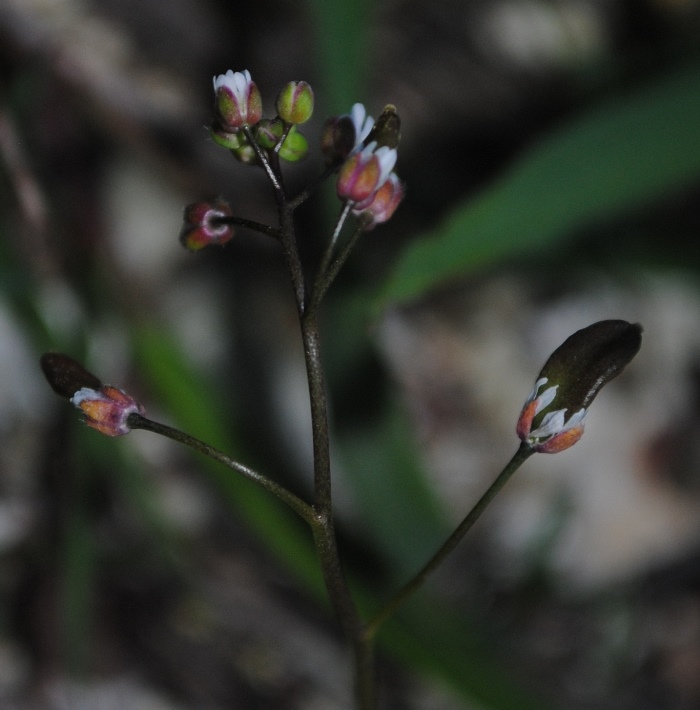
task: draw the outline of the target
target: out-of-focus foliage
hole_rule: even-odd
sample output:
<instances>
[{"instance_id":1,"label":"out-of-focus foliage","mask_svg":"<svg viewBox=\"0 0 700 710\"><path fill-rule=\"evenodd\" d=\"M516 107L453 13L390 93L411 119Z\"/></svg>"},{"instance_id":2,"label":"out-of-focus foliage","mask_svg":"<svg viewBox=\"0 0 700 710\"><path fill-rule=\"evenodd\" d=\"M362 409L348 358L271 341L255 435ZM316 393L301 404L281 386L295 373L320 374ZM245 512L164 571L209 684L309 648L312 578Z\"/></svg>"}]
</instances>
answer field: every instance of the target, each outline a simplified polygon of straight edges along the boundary
<instances>
[{"instance_id":1,"label":"out-of-focus foliage","mask_svg":"<svg viewBox=\"0 0 700 710\"><path fill-rule=\"evenodd\" d=\"M582 228L600 224L608 218L659 202L662 198L700 179L700 67L695 63L668 72L593 108L558 128L551 135L537 142L488 188L457 206L437 228L406 249L381 293L384 301L403 301L422 296L428 290L499 261L521 255L532 256L575 235Z\"/></svg>"}]
</instances>

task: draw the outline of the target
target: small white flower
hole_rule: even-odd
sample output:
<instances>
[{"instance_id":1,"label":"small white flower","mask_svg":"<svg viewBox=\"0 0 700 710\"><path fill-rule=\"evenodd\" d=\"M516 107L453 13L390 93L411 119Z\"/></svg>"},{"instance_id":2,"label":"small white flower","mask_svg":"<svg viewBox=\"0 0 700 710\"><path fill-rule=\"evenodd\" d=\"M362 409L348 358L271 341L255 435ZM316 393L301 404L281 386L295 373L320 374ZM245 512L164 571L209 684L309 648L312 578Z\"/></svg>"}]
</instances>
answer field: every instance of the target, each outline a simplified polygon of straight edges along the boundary
<instances>
[{"instance_id":1,"label":"small white flower","mask_svg":"<svg viewBox=\"0 0 700 710\"><path fill-rule=\"evenodd\" d=\"M215 93L221 88L225 88L229 90L240 104L246 103L248 96L248 88L252 80L249 71L235 72L229 69L225 74L219 75L213 78L214 89Z\"/></svg>"},{"instance_id":2,"label":"small white flower","mask_svg":"<svg viewBox=\"0 0 700 710\"><path fill-rule=\"evenodd\" d=\"M537 451L548 453L554 453L569 447L579 439L583 432L584 422L587 412L587 408L582 408L566 419L566 409L555 410L545 414L538 428L533 430L532 425L534 418L554 401L559 384L546 389L538 396L539 389L548 382L548 378L539 378L525 402L517 426L517 432L520 439L530 445Z\"/></svg>"},{"instance_id":3,"label":"small white flower","mask_svg":"<svg viewBox=\"0 0 700 710\"><path fill-rule=\"evenodd\" d=\"M247 70L236 72L229 70L224 74L213 77L213 84L216 97L216 107L219 119L225 128L236 130L245 125L251 125L257 123L262 117L262 103L260 93L250 74Z\"/></svg>"}]
</instances>

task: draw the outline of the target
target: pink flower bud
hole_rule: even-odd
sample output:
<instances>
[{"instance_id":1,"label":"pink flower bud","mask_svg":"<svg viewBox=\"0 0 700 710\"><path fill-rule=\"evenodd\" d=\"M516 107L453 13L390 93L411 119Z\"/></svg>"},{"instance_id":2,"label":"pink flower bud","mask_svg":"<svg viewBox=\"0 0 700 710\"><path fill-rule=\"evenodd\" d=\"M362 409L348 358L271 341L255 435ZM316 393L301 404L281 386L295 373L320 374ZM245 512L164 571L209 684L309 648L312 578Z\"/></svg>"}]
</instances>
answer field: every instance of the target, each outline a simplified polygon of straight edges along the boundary
<instances>
[{"instance_id":1,"label":"pink flower bud","mask_svg":"<svg viewBox=\"0 0 700 710\"><path fill-rule=\"evenodd\" d=\"M355 103L352 108L350 113L328 119L324 125L321 140L321 149L327 165L339 163L346 159L350 154L361 148L364 141L372 129L374 121L372 117L367 115L365 108L361 103Z\"/></svg>"},{"instance_id":2,"label":"pink flower bud","mask_svg":"<svg viewBox=\"0 0 700 710\"><path fill-rule=\"evenodd\" d=\"M395 164L397 157L396 150L385 147L377 148L376 143L372 142L362 150L351 155L340 168L337 185L337 194L341 199L360 203L369 199L385 183Z\"/></svg>"},{"instance_id":3,"label":"pink flower bud","mask_svg":"<svg viewBox=\"0 0 700 710\"><path fill-rule=\"evenodd\" d=\"M234 232L233 226L221 221L233 215L229 206L223 202L214 203L200 202L186 206L184 214L184 223L180 235L180 242L189 250L196 251L210 245L227 243L233 236Z\"/></svg>"},{"instance_id":4,"label":"pink flower bud","mask_svg":"<svg viewBox=\"0 0 700 710\"><path fill-rule=\"evenodd\" d=\"M403 198L405 190L404 185L398 178L395 173L392 172L382 186L369 198L363 202L356 204L352 211L354 215L359 217L363 216L371 218L366 227L367 231L371 229L377 224L382 223L390 219Z\"/></svg>"},{"instance_id":5,"label":"pink flower bud","mask_svg":"<svg viewBox=\"0 0 700 710\"><path fill-rule=\"evenodd\" d=\"M245 125L254 125L262 118L262 102L260 93L247 70L234 73L231 69L224 74L214 77L213 83L216 96L216 104L217 117L223 126L230 129L237 129Z\"/></svg>"},{"instance_id":6,"label":"pink flower bud","mask_svg":"<svg viewBox=\"0 0 700 710\"><path fill-rule=\"evenodd\" d=\"M130 415L135 414L143 415L145 410L135 399L120 389L108 385L104 385L97 390L87 387L83 387L74 394L70 401L85 414L85 424L105 435L114 437L127 434L130 430L128 419Z\"/></svg>"}]
</instances>

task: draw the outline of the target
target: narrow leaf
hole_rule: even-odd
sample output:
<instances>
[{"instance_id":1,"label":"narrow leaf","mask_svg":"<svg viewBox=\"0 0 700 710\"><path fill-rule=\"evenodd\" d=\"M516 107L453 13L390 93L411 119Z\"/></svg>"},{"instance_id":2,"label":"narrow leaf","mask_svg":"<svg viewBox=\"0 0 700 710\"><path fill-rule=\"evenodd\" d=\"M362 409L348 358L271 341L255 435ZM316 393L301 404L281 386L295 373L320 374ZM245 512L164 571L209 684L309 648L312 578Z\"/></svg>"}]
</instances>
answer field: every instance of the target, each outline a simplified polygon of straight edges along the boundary
<instances>
[{"instance_id":1,"label":"narrow leaf","mask_svg":"<svg viewBox=\"0 0 700 710\"><path fill-rule=\"evenodd\" d=\"M382 301L406 301L446 282L465 275L505 257L535 252L554 245L579 229L656 200L700 178L700 65L693 64L632 94L620 96L586 113L532 148L498 182L450 214L442 225L405 251L382 293Z\"/></svg>"}]
</instances>

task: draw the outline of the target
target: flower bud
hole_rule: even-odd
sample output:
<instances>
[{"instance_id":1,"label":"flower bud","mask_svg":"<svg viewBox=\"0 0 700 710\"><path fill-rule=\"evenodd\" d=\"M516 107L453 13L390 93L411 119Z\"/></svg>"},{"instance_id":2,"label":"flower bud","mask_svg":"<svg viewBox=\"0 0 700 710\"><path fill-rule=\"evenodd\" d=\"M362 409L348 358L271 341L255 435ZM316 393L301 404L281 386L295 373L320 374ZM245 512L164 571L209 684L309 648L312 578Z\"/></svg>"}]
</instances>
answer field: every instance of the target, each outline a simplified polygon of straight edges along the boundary
<instances>
[{"instance_id":1,"label":"flower bud","mask_svg":"<svg viewBox=\"0 0 700 710\"><path fill-rule=\"evenodd\" d=\"M107 436L122 436L130 431L129 417L134 414L143 415L145 410L135 399L120 389L101 383L99 379L71 357L60 353L45 353L41 359L41 366L45 376L54 391L62 397L69 400L84 413L86 424Z\"/></svg>"},{"instance_id":2,"label":"flower bud","mask_svg":"<svg viewBox=\"0 0 700 710\"><path fill-rule=\"evenodd\" d=\"M128 422L129 416L133 414L143 415L145 411L142 405L132 397L122 390L108 385L104 385L97 390L90 388L82 388L75 393L70 401L85 414L85 424L105 435L114 437L127 434L131 429Z\"/></svg>"},{"instance_id":3,"label":"flower bud","mask_svg":"<svg viewBox=\"0 0 700 710\"><path fill-rule=\"evenodd\" d=\"M382 223L390 219L403 198L405 190L404 185L392 171L382 186L377 190L375 194L363 202L356 204L352 211L355 216L367 219L366 230L370 230L377 224Z\"/></svg>"},{"instance_id":4,"label":"flower bud","mask_svg":"<svg viewBox=\"0 0 700 710\"><path fill-rule=\"evenodd\" d=\"M63 398L70 400L77 390L85 387L95 389L102 387L101 381L74 359L67 355L60 353L50 352L42 355L40 362L44 375L54 392Z\"/></svg>"},{"instance_id":5,"label":"flower bud","mask_svg":"<svg viewBox=\"0 0 700 710\"><path fill-rule=\"evenodd\" d=\"M247 140L245 134L237 129L233 131L222 126L219 121L215 121L210 129L210 136L217 145L230 150L237 150L246 144Z\"/></svg>"},{"instance_id":6,"label":"flower bud","mask_svg":"<svg viewBox=\"0 0 700 710\"><path fill-rule=\"evenodd\" d=\"M286 137L280 148L279 153L280 158L289 162L297 162L305 157L308 152L308 141L304 135L297 131L294 125Z\"/></svg>"},{"instance_id":7,"label":"flower bud","mask_svg":"<svg viewBox=\"0 0 700 710\"><path fill-rule=\"evenodd\" d=\"M297 162L306 156L308 152L308 141L297 129L294 124L289 129L279 150L280 158L289 162ZM256 127L256 139L259 145L266 150L273 150L285 134L285 124L277 118L272 120L264 118Z\"/></svg>"},{"instance_id":8,"label":"flower bud","mask_svg":"<svg viewBox=\"0 0 700 710\"><path fill-rule=\"evenodd\" d=\"M362 150L351 155L340 168L337 185L337 194L341 199L360 203L371 198L387 179L395 164L397 156L396 151L387 147L377 148L376 143L371 143Z\"/></svg>"},{"instance_id":9,"label":"flower bud","mask_svg":"<svg viewBox=\"0 0 700 710\"><path fill-rule=\"evenodd\" d=\"M400 140L400 119L398 114L394 105L387 104L366 138L366 144L375 141L379 147L386 146L390 148L397 148Z\"/></svg>"},{"instance_id":10,"label":"flower bud","mask_svg":"<svg viewBox=\"0 0 700 710\"><path fill-rule=\"evenodd\" d=\"M367 115L365 108L361 103L355 103L352 108L350 113L328 119L324 125L321 138L321 149L327 165L331 165L342 162L353 152L359 149L370 132L374 122L372 117Z\"/></svg>"},{"instance_id":11,"label":"flower bud","mask_svg":"<svg viewBox=\"0 0 700 710\"><path fill-rule=\"evenodd\" d=\"M621 372L637 353L641 346L642 326L621 320L607 320L598 322L578 331L568 338L550 357L538 376L534 389L527 399L520 415L516 429L519 438L534 451L545 453L556 453L570 447L582 437L588 408L602 387Z\"/></svg>"},{"instance_id":12,"label":"flower bud","mask_svg":"<svg viewBox=\"0 0 700 710\"><path fill-rule=\"evenodd\" d=\"M213 204L205 202L199 202L186 206L184 213L184 223L180 233L180 242L189 250L196 251L206 246L214 244L223 244L229 241L233 236L234 230L232 225L223 221L232 216L232 211L226 203L220 202Z\"/></svg>"},{"instance_id":13,"label":"flower bud","mask_svg":"<svg viewBox=\"0 0 700 710\"><path fill-rule=\"evenodd\" d=\"M232 155L240 162L244 164L250 165L259 163L258 157L253 146L246 142L238 148L231 151Z\"/></svg>"},{"instance_id":14,"label":"flower bud","mask_svg":"<svg viewBox=\"0 0 700 710\"><path fill-rule=\"evenodd\" d=\"M274 119L263 119L255 126L255 135L257 143L263 148L267 150L273 149L281 138L285 131L284 123L278 118Z\"/></svg>"},{"instance_id":15,"label":"flower bud","mask_svg":"<svg viewBox=\"0 0 700 710\"><path fill-rule=\"evenodd\" d=\"M247 70L234 73L231 69L224 74L214 77L213 84L216 97L215 102L217 117L224 128L237 129L245 125L254 125L262 118L262 102L260 93Z\"/></svg>"},{"instance_id":16,"label":"flower bud","mask_svg":"<svg viewBox=\"0 0 700 710\"><path fill-rule=\"evenodd\" d=\"M349 115L328 118L322 130L321 137L321 151L328 166L341 163L348 157L355 147L355 140L356 132L352 121Z\"/></svg>"},{"instance_id":17,"label":"flower bud","mask_svg":"<svg viewBox=\"0 0 700 710\"><path fill-rule=\"evenodd\" d=\"M307 82L303 81L297 82L293 81L286 84L277 96L276 103L276 109L279 116L284 122L295 124L300 124L309 120L312 116L314 105L314 94L312 88Z\"/></svg>"}]
</instances>

